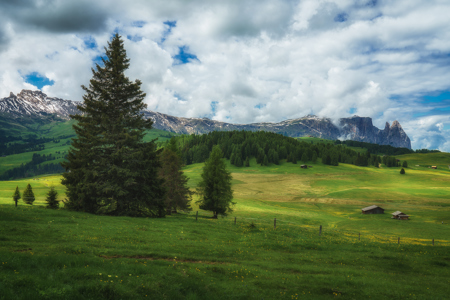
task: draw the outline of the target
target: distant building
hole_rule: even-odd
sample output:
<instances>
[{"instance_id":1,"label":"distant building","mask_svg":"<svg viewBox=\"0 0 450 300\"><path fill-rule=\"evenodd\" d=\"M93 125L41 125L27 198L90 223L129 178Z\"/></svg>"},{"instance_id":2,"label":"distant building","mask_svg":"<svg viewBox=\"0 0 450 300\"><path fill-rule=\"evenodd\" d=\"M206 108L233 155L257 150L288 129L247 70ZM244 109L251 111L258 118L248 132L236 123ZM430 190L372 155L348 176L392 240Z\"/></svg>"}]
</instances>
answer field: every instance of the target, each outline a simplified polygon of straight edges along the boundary
<instances>
[{"instance_id":1,"label":"distant building","mask_svg":"<svg viewBox=\"0 0 450 300\"><path fill-rule=\"evenodd\" d=\"M392 218L394 219L403 220L407 220L409 219L409 215L407 215L401 212L402 211L397 211L393 213L392 214Z\"/></svg>"},{"instance_id":2,"label":"distant building","mask_svg":"<svg viewBox=\"0 0 450 300\"><path fill-rule=\"evenodd\" d=\"M360 213L365 214L384 214L384 209L375 205L374 205L360 209L363 211Z\"/></svg>"},{"instance_id":3,"label":"distant building","mask_svg":"<svg viewBox=\"0 0 450 300\"><path fill-rule=\"evenodd\" d=\"M432 169L437 169L437 166L431 166Z\"/></svg>"},{"instance_id":4,"label":"distant building","mask_svg":"<svg viewBox=\"0 0 450 300\"><path fill-rule=\"evenodd\" d=\"M306 165L301 165L300 167L304 169L307 169L309 167Z\"/></svg>"}]
</instances>

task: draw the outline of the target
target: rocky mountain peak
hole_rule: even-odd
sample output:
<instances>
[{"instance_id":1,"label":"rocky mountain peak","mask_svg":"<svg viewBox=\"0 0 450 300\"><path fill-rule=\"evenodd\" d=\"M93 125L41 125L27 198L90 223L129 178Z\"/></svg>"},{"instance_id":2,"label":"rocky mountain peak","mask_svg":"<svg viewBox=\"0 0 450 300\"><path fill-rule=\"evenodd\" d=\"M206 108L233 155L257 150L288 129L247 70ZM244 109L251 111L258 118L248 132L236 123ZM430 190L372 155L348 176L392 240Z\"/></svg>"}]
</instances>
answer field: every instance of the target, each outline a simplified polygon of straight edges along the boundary
<instances>
[{"instance_id":1,"label":"rocky mountain peak","mask_svg":"<svg viewBox=\"0 0 450 300\"><path fill-rule=\"evenodd\" d=\"M276 123L270 123L234 124L216 121L205 118L185 118L172 116L161 113L143 110L144 118L151 118L154 123L154 128L182 134L202 134L214 131L228 131L235 130L258 131L263 130L281 134L292 137L311 136L334 140L341 139L346 139L384 145L391 145L395 147L403 147L411 149L411 142L398 121L394 121L391 127L387 121L384 131L374 127L371 118L355 116L348 118L341 118L337 126L330 118L323 118L313 115L308 115L302 118L287 120ZM62 119L70 119L70 115L78 113L77 106L80 102L49 97L41 91L23 90L16 96L11 92L9 97L0 99L0 112L13 117L39 116L43 117L50 114L55 114Z\"/></svg>"},{"instance_id":2,"label":"rocky mountain peak","mask_svg":"<svg viewBox=\"0 0 450 300\"><path fill-rule=\"evenodd\" d=\"M402 128L400 124L396 119L392 124L391 126L391 130L395 128L400 128L400 129Z\"/></svg>"},{"instance_id":3,"label":"rocky mountain peak","mask_svg":"<svg viewBox=\"0 0 450 300\"><path fill-rule=\"evenodd\" d=\"M51 114L55 114L59 117L65 119L70 119L70 114L73 114L77 112L77 102L69 100L65 100L57 98L49 97L41 91L22 90L17 96L10 92L10 96L6 98L0 99L0 112L7 113L14 117L33 116L43 116Z\"/></svg>"}]
</instances>

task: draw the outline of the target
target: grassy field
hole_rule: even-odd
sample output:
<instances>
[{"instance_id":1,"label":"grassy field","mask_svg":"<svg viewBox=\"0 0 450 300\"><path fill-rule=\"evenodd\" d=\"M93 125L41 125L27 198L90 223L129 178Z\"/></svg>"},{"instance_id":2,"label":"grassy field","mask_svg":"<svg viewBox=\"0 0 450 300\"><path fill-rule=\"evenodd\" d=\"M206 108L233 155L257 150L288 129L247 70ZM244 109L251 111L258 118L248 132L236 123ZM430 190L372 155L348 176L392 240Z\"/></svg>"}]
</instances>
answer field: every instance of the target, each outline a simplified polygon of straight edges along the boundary
<instances>
[{"instance_id":1,"label":"grassy field","mask_svg":"<svg viewBox=\"0 0 450 300\"><path fill-rule=\"evenodd\" d=\"M212 221L210 212L202 211L194 204L191 214L178 214L159 219L96 216L62 210L53 211L43 208L45 195L51 185L55 186L62 200L65 196L64 187L60 185L60 176L51 176L0 183L0 299L136 299L144 298L167 299L325 299L337 297L348 299L401 299L447 299L450 282L450 202L449 198L450 176L448 168L431 169L414 165L429 164L444 166L450 159L449 153L402 155L411 166L403 176L399 174L400 168L366 168L343 164L336 167L317 164L306 170L290 163L260 167L252 160L250 168L239 168L228 165L233 177L235 212L227 217ZM11 195L17 185L23 191L27 183L31 184L37 197L36 205L29 206L20 201L18 208L14 208ZM195 188L200 179L202 164L194 164L185 168L191 188ZM385 215L361 215L361 208L373 204L384 207ZM412 216L410 221L391 220L389 213L400 210ZM199 219L195 220L195 211L199 211ZM319 225L323 230L319 237Z\"/></svg>"}]
</instances>

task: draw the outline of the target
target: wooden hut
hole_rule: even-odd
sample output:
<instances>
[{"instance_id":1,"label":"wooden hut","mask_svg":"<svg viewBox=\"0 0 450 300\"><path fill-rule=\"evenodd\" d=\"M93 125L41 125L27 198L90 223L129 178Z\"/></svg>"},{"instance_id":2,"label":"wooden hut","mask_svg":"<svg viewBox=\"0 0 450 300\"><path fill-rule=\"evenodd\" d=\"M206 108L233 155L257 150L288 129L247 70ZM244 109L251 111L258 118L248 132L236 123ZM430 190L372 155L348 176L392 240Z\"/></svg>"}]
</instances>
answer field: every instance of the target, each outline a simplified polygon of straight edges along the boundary
<instances>
[{"instance_id":1,"label":"wooden hut","mask_svg":"<svg viewBox=\"0 0 450 300\"><path fill-rule=\"evenodd\" d=\"M437 166L431 166L432 169L437 169Z\"/></svg>"},{"instance_id":2,"label":"wooden hut","mask_svg":"<svg viewBox=\"0 0 450 300\"><path fill-rule=\"evenodd\" d=\"M365 214L384 214L384 209L375 205L374 205L360 209L363 211L360 213Z\"/></svg>"},{"instance_id":3,"label":"wooden hut","mask_svg":"<svg viewBox=\"0 0 450 300\"><path fill-rule=\"evenodd\" d=\"M301 165L300 167L304 169L307 169L309 167L306 165Z\"/></svg>"},{"instance_id":4,"label":"wooden hut","mask_svg":"<svg viewBox=\"0 0 450 300\"><path fill-rule=\"evenodd\" d=\"M409 215L407 215L400 211L395 211L397 212L392 213L392 218L394 219L403 220L407 220L409 219Z\"/></svg>"}]
</instances>

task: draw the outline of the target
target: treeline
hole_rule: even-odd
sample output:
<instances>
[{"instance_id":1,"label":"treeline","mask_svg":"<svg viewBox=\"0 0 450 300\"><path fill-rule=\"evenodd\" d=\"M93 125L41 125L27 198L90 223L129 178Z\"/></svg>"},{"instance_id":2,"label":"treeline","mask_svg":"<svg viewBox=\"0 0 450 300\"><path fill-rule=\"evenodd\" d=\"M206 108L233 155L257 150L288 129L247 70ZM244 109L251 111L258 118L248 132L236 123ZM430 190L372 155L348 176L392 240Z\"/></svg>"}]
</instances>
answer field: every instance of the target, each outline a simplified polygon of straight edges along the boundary
<instances>
[{"instance_id":1,"label":"treeline","mask_svg":"<svg viewBox=\"0 0 450 300\"><path fill-rule=\"evenodd\" d=\"M223 153L225 158L230 160L231 164L239 167L244 166L249 166L249 162L252 157L256 158L256 162L262 165L275 164L279 164L281 160L285 160L294 164L301 162L305 163L312 162L316 162L319 158L324 164L337 166L340 162L362 166L372 165L377 166L383 161L381 157L368 151L362 154L351 149L343 145L337 145L330 143L320 143L314 144L270 132L260 131L255 132L245 131L234 131L224 132L216 131L201 135L194 135L175 137L176 143L183 161L185 165L204 162L208 157L211 150L214 145L219 145Z\"/></svg>"},{"instance_id":2,"label":"treeline","mask_svg":"<svg viewBox=\"0 0 450 300\"><path fill-rule=\"evenodd\" d=\"M29 152L41 151L45 149L45 145L44 144L48 142L59 143L61 139L71 138L75 135L63 135L56 138L39 138L35 135L31 134L24 138L20 137L6 136L4 132L0 132L0 156L5 156L9 155L22 153ZM70 140L65 144L70 145Z\"/></svg>"},{"instance_id":3,"label":"treeline","mask_svg":"<svg viewBox=\"0 0 450 300\"><path fill-rule=\"evenodd\" d=\"M337 140L335 142L336 145L343 144L352 147L358 147L367 149L370 153L375 154L383 154L391 156L394 155L400 155L414 153L414 150L413 150L406 148L398 148L388 145L381 145L364 142L348 140L343 141Z\"/></svg>"},{"instance_id":4,"label":"treeline","mask_svg":"<svg viewBox=\"0 0 450 300\"><path fill-rule=\"evenodd\" d=\"M31 161L25 164L22 163L19 167L14 168L7 171L0 176L0 180L11 180L28 177L31 177L44 174L49 174L60 173L64 172L64 170L59 163L50 163L43 165L40 164L47 161L51 161L56 159L52 154L42 155L34 153Z\"/></svg>"}]
</instances>

